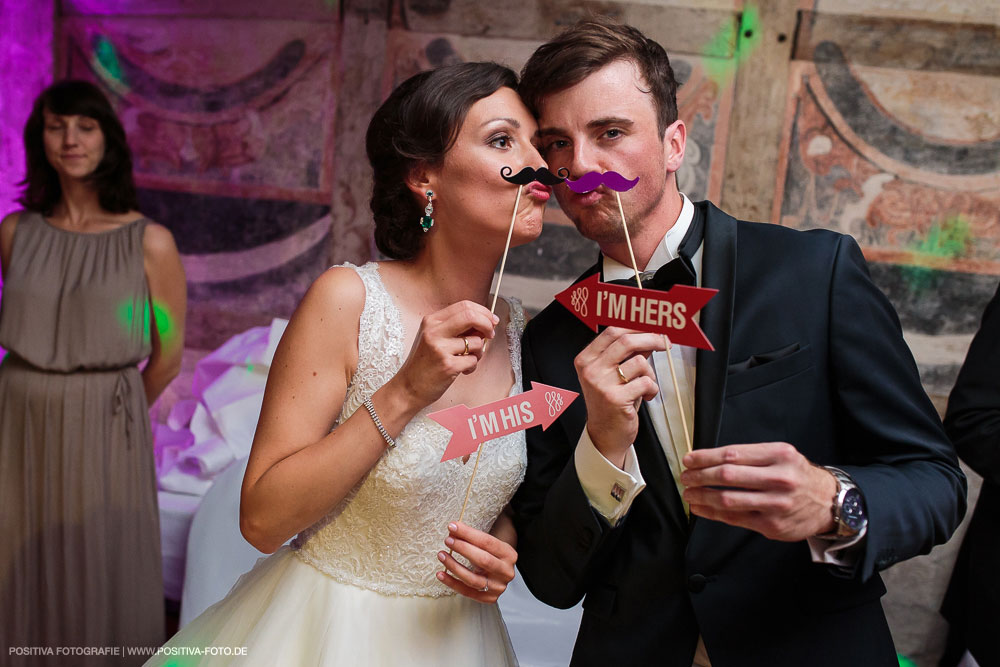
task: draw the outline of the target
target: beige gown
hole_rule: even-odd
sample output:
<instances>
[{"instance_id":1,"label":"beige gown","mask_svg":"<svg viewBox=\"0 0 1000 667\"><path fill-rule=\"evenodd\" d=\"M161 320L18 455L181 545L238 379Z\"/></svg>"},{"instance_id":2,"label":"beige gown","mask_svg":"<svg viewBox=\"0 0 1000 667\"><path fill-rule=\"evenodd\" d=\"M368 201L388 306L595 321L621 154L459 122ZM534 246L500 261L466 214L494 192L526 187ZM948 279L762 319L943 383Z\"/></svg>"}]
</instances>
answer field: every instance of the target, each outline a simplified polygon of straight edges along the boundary
<instances>
[{"instance_id":1,"label":"beige gown","mask_svg":"<svg viewBox=\"0 0 1000 667\"><path fill-rule=\"evenodd\" d=\"M164 627L161 563L154 460L147 404L137 363L150 354L149 293L144 271L142 238L147 221L142 219L105 233L83 234L55 228L37 213L23 213L16 229L0 307L0 345L9 351L0 368L0 631L0 665L122 665L142 663L143 657L79 655L77 647L117 648L122 655L132 646L156 646L162 642ZM35 655L11 654L10 647L31 647Z\"/></svg>"}]
</instances>

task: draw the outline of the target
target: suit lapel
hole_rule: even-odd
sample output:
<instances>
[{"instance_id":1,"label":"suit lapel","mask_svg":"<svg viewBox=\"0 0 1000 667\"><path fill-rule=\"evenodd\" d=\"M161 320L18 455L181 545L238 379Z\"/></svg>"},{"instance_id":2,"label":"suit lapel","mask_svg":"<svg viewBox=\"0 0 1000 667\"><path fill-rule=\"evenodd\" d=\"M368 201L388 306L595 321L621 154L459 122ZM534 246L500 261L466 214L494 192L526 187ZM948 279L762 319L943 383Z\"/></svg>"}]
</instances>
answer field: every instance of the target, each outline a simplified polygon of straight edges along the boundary
<instances>
[{"instance_id":1,"label":"suit lapel","mask_svg":"<svg viewBox=\"0 0 1000 667\"><path fill-rule=\"evenodd\" d=\"M701 311L700 326L715 348L714 352L698 349L696 370L694 448L716 447L718 443L726 384L734 302L734 291L736 270L737 232L736 220L721 211L708 201L695 203L695 207L701 207L705 216L704 247L702 257L702 287L714 288L720 291Z\"/></svg>"},{"instance_id":2,"label":"suit lapel","mask_svg":"<svg viewBox=\"0 0 1000 667\"><path fill-rule=\"evenodd\" d=\"M665 453L657 435L649 413L648 405L644 400L639 411L639 427L634 445L642 474L651 488L657 489L660 497L656 502L664 504L666 512L682 533L687 532L689 523Z\"/></svg>"}]
</instances>

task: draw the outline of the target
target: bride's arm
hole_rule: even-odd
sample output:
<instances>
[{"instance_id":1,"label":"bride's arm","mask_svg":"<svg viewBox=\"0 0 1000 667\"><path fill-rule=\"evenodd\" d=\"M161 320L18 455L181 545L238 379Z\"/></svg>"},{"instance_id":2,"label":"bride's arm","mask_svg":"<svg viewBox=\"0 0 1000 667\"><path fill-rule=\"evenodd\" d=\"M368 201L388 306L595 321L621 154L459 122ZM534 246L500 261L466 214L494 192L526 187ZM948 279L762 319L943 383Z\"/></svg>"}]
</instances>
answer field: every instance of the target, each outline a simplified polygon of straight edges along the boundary
<instances>
[{"instance_id":1,"label":"bride's arm","mask_svg":"<svg viewBox=\"0 0 1000 667\"><path fill-rule=\"evenodd\" d=\"M352 269L330 269L311 286L292 317L277 348L269 372L262 407L242 487L239 524L245 539L262 552L272 553L290 537L322 517L380 457L387 446L366 412L362 409L334 431L330 431L345 398L349 379L357 363L358 324L365 297L364 285ZM393 388L386 385L373 399L386 428L395 434L418 409L403 397L394 395Z\"/></svg>"},{"instance_id":2,"label":"bride's arm","mask_svg":"<svg viewBox=\"0 0 1000 667\"><path fill-rule=\"evenodd\" d=\"M273 552L292 536L318 521L336 506L386 451L387 445L367 411L361 408L334 430L330 431L346 397L347 387L357 363L358 327L366 292L360 278L351 268L328 269L310 288L292 318L278 346L269 373L263 403L242 488L239 525L246 540L265 553ZM475 354L460 356L447 345L464 346L455 334L474 328L487 337L493 336L489 310L463 301L424 318L410 354L400 371L371 397L384 429L395 438L420 409L436 400L460 373L474 370L482 343L476 339Z\"/></svg>"}]
</instances>

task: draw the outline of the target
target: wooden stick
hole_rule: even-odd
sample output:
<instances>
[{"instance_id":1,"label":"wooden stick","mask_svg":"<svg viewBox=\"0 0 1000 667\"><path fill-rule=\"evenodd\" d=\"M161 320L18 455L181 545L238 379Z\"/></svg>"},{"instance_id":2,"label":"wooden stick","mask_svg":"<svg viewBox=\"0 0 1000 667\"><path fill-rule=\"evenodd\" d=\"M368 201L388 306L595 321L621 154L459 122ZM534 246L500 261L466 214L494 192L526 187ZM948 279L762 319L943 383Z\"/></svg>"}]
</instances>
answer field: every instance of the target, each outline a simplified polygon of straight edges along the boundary
<instances>
[{"instance_id":1,"label":"wooden stick","mask_svg":"<svg viewBox=\"0 0 1000 667\"><path fill-rule=\"evenodd\" d=\"M519 185L507 237L496 286L491 307L491 314L495 313L495 309L505 266L506 259L508 254L523 185ZM469 482L458 521L462 522L471 491L472 485L475 478L484 443L481 443L478 449L473 471L471 476ZM486 345L485 340L483 350L485 353ZM453 552L450 548L449 555Z\"/></svg>"},{"instance_id":2,"label":"wooden stick","mask_svg":"<svg viewBox=\"0 0 1000 667\"><path fill-rule=\"evenodd\" d=\"M464 515L470 495L472 486L478 467L484 443L481 443L478 449L473 471L468 485L459 519L460 522L464 516Z\"/></svg>"},{"instance_id":3,"label":"wooden stick","mask_svg":"<svg viewBox=\"0 0 1000 667\"><path fill-rule=\"evenodd\" d=\"M503 254L499 273L491 307L491 314L494 314L501 283L504 271L506 261L509 250L520 198L523 186L519 185L506 241L505 249Z\"/></svg>"},{"instance_id":4,"label":"wooden stick","mask_svg":"<svg viewBox=\"0 0 1000 667\"><path fill-rule=\"evenodd\" d=\"M684 410L679 394L679 388L673 361L670 352L672 345L664 333L665 342L667 346L667 358L679 411L684 438L685 454L692 452L692 442L688 427ZM664 404L661 399L661 406Z\"/></svg>"},{"instance_id":5,"label":"wooden stick","mask_svg":"<svg viewBox=\"0 0 1000 667\"><path fill-rule=\"evenodd\" d=\"M667 359L680 417L684 439L685 453L690 453L693 447L683 407L681 402L675 368L670 351L672 344L664 333L663 337L666 349ZM623 228L638 288L642 289L641 279L634 254L619 192L615 191L616 199L622 221ZM661 406L663 410L665 422L669 425L669 420L666 413L665 402L661 399Z\"/></svg>"},{"instance_id":6,"label":"wooden stick","mask_svg":"<svg viewBox=\"0 0 1000 667\"><path fill-rule=\"evenodd\" d=\"M622 222L624 232L630 257L634 272L636 282L639 289L643 289L642 286L640 275L635 258L623 209L619 192L615 190L615 194Z\"/></svg>"},{"instance_id":7,"label":"wooden stick","mask_svg":"<svg viewBox=\"0 0 1000 667\"><path fill-rule=\"evenodd\" d=\"M478 449L473 471L469 482L458 521L461 522L464 516L464 515L470 495L473 482L475 478L481 454L485 443L481 443ZM453 550L449 548L449 555L452 555Z\"/></svg>"}]
</instances>

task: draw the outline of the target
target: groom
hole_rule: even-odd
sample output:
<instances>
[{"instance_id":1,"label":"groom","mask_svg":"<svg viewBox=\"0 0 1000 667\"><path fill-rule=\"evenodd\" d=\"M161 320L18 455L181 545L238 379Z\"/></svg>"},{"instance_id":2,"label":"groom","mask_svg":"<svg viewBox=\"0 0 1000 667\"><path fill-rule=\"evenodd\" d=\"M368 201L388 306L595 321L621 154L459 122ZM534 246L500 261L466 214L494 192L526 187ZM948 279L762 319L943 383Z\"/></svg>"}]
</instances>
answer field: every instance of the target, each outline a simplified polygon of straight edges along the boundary
<instances>
[{"instance_id":1,"label":"groom","mask_svg":"<svg viewBox=\"0 0 1000 667\"><path fill-rule=\"evenodd\" d=\"M692 202L677 190L675 174L685 157L686 127L677 117L676 83L664 49L632 28L600 18L581 22L535 51L522 72L521 93L539 119L539 138L550 169L567 168L574 180L591 171L616 171L640 183L622 196L637 265L656 272L652 287L665 290L676 281L720 290L700 314L700 324L716 351L663 346L663 337L610 327L597 335L556 302L529 323L523 341L525 387L537 381L579 391L582 395L548 431L529 430L527 476L513 502L519 538L519 568L532 593L551 606L568 607L583 599L584 613L572 665L657 665L733 667L896 666L895 650L879 600L886 590L877 571L946 542L965 512L966 483L934 409L924 392L892 306L872 282L855 240L829 231L802 231L735 220L709 202ZM581 195L557 186L558 201L582 234L601 245L601 257L588 272L608 281L632 276L631 262L614 194L604 189ZM687 453L680 411L693 427L693 453ZM675 394L666 355L673 357L679 392Z\"/></svg>"}]
</instances>

